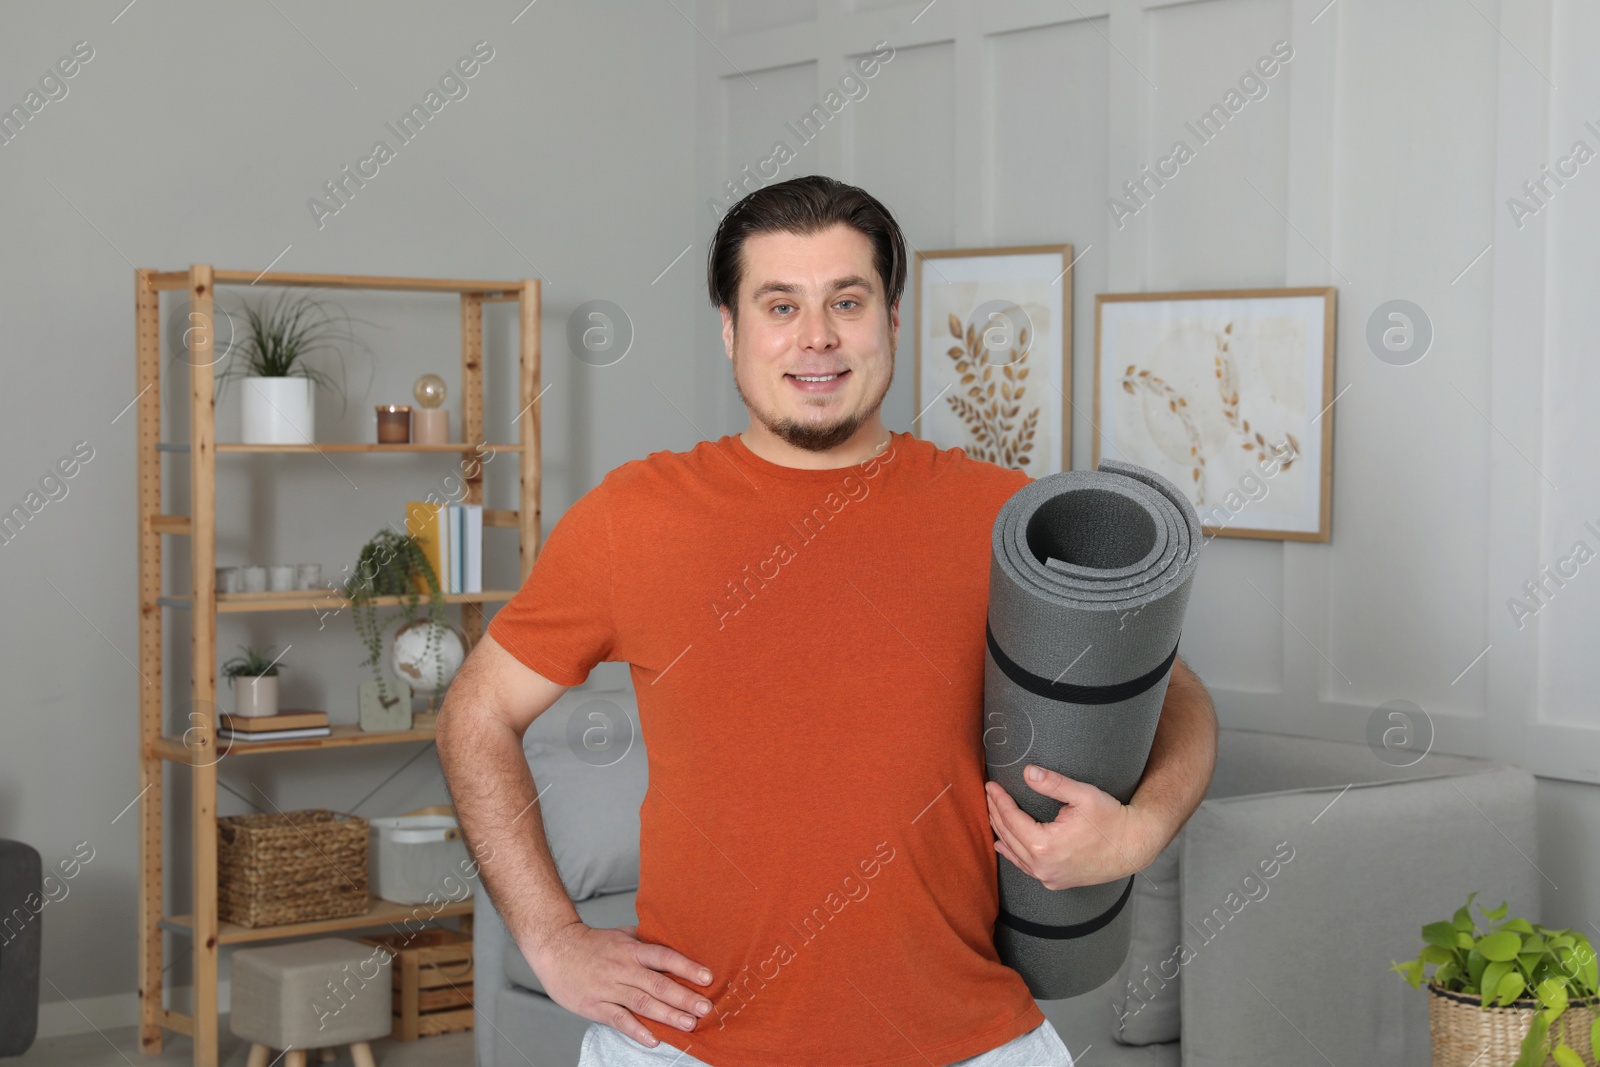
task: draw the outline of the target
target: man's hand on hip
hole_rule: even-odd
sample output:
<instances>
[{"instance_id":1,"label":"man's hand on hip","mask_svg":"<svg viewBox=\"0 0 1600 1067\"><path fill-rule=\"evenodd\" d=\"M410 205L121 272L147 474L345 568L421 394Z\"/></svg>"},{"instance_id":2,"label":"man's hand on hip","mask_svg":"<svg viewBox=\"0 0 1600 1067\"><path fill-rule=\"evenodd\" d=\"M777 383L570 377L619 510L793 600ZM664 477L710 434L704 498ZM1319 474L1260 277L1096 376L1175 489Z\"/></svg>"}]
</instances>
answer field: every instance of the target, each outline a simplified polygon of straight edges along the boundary
<instances>
[{"instance_id":1,"label":"man's hand on hip","mask_svg":"<svg viewBox=\"0 0 1600 1067\"><path fill-rule=\"evenodd\" d=\"M538 956L527 956L551 1000L581 1016L610 1026L651 1048L660 1042L635 1016L655 1019L691 1033L699 1017L709 1013L712 1005L706 996L677 982L670 974L702 986L710 985L710 970L665 945L642 942L637 937L637 926L597 929L578 922L561 928L541 945Z\"/></svg>"}]
</instances>

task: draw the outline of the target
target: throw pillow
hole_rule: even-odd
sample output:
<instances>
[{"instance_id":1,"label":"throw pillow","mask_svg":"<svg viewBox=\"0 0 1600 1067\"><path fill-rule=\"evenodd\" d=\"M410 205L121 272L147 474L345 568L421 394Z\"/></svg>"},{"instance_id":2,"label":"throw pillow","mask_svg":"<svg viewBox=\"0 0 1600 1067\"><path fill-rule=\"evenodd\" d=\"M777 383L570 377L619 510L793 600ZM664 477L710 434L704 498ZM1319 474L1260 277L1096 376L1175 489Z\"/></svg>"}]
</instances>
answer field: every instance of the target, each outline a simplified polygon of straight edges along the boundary
<instances>
[{"instance_id":1,"label":"throw pillow","mask_svg":"<svg viewBox=\"0 0 1600 1067\"><path fill-rule=\"evenodd\" d=\"M607 690L571 689L531 723L522 742L538 795L538 809L557 870L572 900L581 901L597 895L638 889L640 813L648 782L648 763L640 730L636 696L631 688Z\"/></svg>"}]
</instances>

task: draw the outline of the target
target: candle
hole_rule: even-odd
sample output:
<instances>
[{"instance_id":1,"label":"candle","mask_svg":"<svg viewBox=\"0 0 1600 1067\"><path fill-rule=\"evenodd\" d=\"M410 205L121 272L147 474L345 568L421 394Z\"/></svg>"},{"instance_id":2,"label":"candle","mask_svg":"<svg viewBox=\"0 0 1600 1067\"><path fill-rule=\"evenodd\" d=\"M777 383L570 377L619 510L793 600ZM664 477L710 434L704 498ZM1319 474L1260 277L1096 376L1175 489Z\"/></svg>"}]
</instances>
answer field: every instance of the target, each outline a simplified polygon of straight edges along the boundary
<instances>
[{"instance_id":1,"label":"candle","mask_svg":"<svg viewBox=\"0 0 1600 1067\"><path fill-rule=\"evenodd\" d=\"M398 444L411 442L411 410L409 406L401 405L378 405L376 409L377 417L377 439L379 443Z\"/></svg>"}]
</instances>

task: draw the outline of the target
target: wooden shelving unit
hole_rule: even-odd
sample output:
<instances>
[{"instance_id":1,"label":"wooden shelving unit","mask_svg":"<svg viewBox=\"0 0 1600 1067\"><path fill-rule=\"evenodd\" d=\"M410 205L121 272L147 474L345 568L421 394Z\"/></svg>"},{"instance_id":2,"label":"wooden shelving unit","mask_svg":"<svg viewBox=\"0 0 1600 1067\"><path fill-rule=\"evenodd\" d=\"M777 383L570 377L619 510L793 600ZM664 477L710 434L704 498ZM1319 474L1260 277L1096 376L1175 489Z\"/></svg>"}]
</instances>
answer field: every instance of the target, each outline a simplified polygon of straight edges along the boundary
<instances>
[{"instance_id":1,"label":"wooden shelving unit","mask_svg":"<svg viewBox=\"0 0 1600 1067\"><path fill-rule=\"evenodd\" d=\"M414 908L374 899L365 915L252 929L218 920L216 808L219 762L238 757L432 740L431 717L418 715L411 730L371 735L349 725L335 726L329 737L229 744L217 736L217 618L229 612L327 611L349 603L332 592L218 594L215 589L217 457L236 453L286 457L323 453L460 454L465 502L483 503L483 464L468 462L481 448L520 456L518 510L484 510L484 525L519 529L521 579L528 577L540 542L540 281L490 281L228 271L197 263L181 271L135 270L139 610L140 692L140 1040L145 1055L160 1054L166 1030L192 1037L194 1067L218 1067L218 971L220 946L392 925L412 915ZM359 289L458 295L462 331L460 444L406 445L321 441L302 445L249 445L216 442L212 314L216 285ZM518 441L506 445L483 442L483 305L515 301L519 309ZM162 440L160 295L186 290L189 309L188 441ZM192 778L192 915L164 915L167 875L162 857L168 768ZM189 719L180 735L167 734L161 690L168 611L188 611L191 616ZM186 1014L165 1006L165 934L187 938L193 958L193 1011ZM163 511L162 456L169 453L187 454L190 515ZM165 593L164 538L190 539L189 593ZM460 609L462 628L474 642L483 632L483 604L510 599L512 589L445 596ZM470 915L471 899L427 910L434 916ZM378 598L378 605L398 603L400 598Z\"/></svg>"}]
</instances>

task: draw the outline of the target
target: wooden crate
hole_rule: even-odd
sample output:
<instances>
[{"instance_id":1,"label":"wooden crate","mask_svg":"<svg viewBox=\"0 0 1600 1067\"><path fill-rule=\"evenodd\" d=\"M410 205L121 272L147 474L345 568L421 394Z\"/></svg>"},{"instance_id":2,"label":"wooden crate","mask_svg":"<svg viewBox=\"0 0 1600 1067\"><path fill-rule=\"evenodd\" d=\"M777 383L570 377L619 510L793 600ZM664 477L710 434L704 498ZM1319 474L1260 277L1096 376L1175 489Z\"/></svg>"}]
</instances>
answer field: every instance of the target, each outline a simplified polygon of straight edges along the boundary
<instances>
[{"instance_id":1,"label":"wooden crate","mask_svg":"<svg viewBox=\"0 0 1600 1067\"><path fill-rule=\"evenodd\" d=\"M471 938L455 930L439 928L411 934L396 934L361 938L363 943L385 948L392 958L392 1037L403 1041L473 1028L473 963Z\"/></svg>"}]
</instances>

